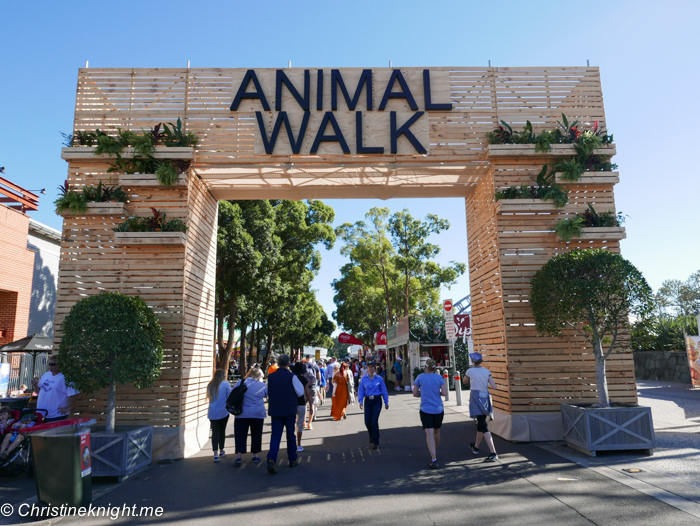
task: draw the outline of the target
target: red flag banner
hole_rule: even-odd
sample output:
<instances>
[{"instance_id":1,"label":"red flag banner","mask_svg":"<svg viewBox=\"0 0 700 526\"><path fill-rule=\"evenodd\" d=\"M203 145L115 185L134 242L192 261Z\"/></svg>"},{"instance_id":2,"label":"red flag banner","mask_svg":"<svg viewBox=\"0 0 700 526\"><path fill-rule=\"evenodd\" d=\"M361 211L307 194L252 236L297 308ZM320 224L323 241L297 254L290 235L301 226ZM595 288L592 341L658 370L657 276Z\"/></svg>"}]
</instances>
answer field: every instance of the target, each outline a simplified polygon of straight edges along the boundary
<instances>
[{"instance_id":1,"label":"red flag banner","mask_svg":"<svg viewBox=\"0 0 700 526\"><path fill-rule=\"evenodd\" d=\"M342 333L338 336L338 340L340 343L347 344L353 344L364 345L364 342L347 333Z\"/></svg>"},{"instance_id":2,"label":"red flag banner","mask_svg":"<svg viewBox=\"0 0 700 526\"><path fill-rule=\"evenodd\" d=\"M376 344L379 345L387 345L387 337L386 332L379 332L377 333L376 334Z\"/></svg>"}]
</instances>

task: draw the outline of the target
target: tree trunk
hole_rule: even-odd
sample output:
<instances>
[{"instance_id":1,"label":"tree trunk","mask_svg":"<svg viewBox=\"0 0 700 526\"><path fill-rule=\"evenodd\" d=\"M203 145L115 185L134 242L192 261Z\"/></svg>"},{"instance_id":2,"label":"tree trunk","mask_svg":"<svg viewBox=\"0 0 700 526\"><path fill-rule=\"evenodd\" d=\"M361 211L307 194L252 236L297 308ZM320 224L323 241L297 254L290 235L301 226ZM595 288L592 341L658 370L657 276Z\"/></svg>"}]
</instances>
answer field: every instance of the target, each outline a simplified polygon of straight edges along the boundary
<instances>
[{"instance_id":1,"label":"tree trunk","mask_svg":"<svg viewBox=\"0 0 700 526\"><path fill-rule=\"evenodd\" d=\"M596 377L599 405L605 408L610 407L608 389L606 376L605 361L603 350L602 342L600 338L596 338L595 343L596 371Z\"/></svg>"},{"instance_id":2,"label":"tree trunk","mask_svg":"<svg viewBox=\"0 0 700 526\"><path fill-rule=\"evenodd\" d=\"M266 376L270 361L272 344L274 337L271 330L268 325L268 330L269 332L267 338L267 344L266 353L263 365L263 372Z\"/></svg>"},{"instance_id":3,"label":"tree trunk","mask_svg":"<svg viewBox=\"0 0 700 526\"><path fill-rule=\"evenodd\" d=\"M255 335L256 333L256 346L255 344L256 352L256 363L260 363L261 349L261 341L260 336L261 326L259 322L257 328Z\"/></svg>"},{"instance_id":4,"label":"tree trunk","mask_svg":"<svg viewBox=\"0 0 700 526\"><path fill-rule=\"evenodd\" d=\"M231 351L233 348L233 343L235 331L237 310L237 298L233 296L229 308L228 338L225 348L220 340L219 363L219 368L223 369L228 375L228 370L230 359ZM221 334L223 335L223 320L222 318Z\"/></svg>"},{"instance_id":5,"label":"tree trunk","mask_svg":"<svg viewBox=\"0 0 700 526\"><path fill-rule=\"evenodd\" d=\"M241 320L240 331L241 331L240 348L239 367L241 376L243 376L247 373L246 350L247 323L246 320Z\"/></svg>"},{"instance_id":6,"label":"tree trunk","mask_svg":"<svg viewBox=\"0 0 700 526\"><path fill-rule=\"evenodd\" d=\"M405 274L405 293L404 291L405 299L405 309L404 316L408 316L409 314L409 276L408 269L406 269Z\"/></svg>"},{"instance_id":7,"label":"tree trunk","mask_svg":"<svg viewBox=\"0 0 700 526\"><path fill-rule=\"evenodd\" d=\"M107 408L106 421L106 427L105 431L108 433L114 433L115 428L116 412L116 382L112 381L109 387Z\"/></svg>"},{"instance_id":8,"label":"tree trunk","mask_svg":"<svg viewBox=\"0 0 700 526\"><path fill-rule=\"evenodd\" d=\"M255 351L256 353L255 344L255 340L256 326L258 326L259 322L254 322L251 329L250 338L250 346L249 350L248 363L252 366L255 361Z\"/></svg>"}]
</instances>

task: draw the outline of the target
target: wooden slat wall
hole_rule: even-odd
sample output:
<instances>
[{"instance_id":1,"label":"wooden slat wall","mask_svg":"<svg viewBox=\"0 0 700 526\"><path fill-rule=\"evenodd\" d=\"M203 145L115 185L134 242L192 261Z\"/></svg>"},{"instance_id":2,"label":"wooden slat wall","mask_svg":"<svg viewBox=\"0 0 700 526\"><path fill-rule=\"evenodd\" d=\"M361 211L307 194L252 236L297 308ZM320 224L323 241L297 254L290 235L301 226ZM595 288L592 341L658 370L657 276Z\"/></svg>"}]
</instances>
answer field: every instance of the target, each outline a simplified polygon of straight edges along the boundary
<instances>
[{"instance_id":1,"label":"wooden slat wall","mask_svg":"<svg viewBox=\"0 0 700 526\"><path fill-rule=\"evenodd\" d=\"M213 354L214 326L217 214L218 204L200 179L192 177L189 185L188 208L188 226L185 268L182 366L181 423L187 423L206 416L208 405L206 398L206 386L212 377L214 358Z\"/></svg>"},{"instance_id":2,"label":"wooden slat wall","mask_svg":"<svg viewBox=\"0 0 700 526\"><path fill-rule=\"evenodd\" d=\"M74 303L84 297L106 291L113 291L140 296L157 314L164 331L165 358L160 379L150 388L141 390L126 386L117 389L118 422L122 424L149 422L161 425L178 425L181 421L180 401L183 340L183 283L185 279L185 247L169 246L126 247L114 245L112 228L123 221L126 217L85 215L65 218L63 224L63 237L59 270L55 321L57 328L55 343L60 345L61 337L60 324ZM150 215L152 206L165 213L168 217L188 220L188 206L187 189L124 187L130 197L126 209L128 215ZM101 181L105 184L114 184L114 176L106 172L109 165L103 161L89 162L70 162L68 180L73 189ZM106 390L89 396L82 395L75 407L76 412L93 416L103 422L106 405Z\"/></svg>"},{"instance_id":3,"label":"wooden slat wall","mask_svg":"<svg viewBox=\"0 0 700 526\"><path fill-rule=\"evenodd\" d=\"M562 337L543 338L537 335L529 302L530 280L541 266L552 257L576 248L605 248L619 254L619 241L583 241L575 239L568 243L559 240L553 230L556 223L563 218L585 210L590 203L598 211L615 210L613 184L600 185L577 185L570 188L569 204L553 212L525 213L502 213L497 216L498 244L507 349L510 397L510 409L512 413L559 411L559 404L566 401L597 402L595 379L595 360L590 345L575 331L566 331ZM612 401L636 402L636 386L631 352L611 356L607 363L609 389ZM493 161L492 176L496 189L525 182L536 175L549 159L544 157L525 161Z\"/></svg>"}]
</instances>

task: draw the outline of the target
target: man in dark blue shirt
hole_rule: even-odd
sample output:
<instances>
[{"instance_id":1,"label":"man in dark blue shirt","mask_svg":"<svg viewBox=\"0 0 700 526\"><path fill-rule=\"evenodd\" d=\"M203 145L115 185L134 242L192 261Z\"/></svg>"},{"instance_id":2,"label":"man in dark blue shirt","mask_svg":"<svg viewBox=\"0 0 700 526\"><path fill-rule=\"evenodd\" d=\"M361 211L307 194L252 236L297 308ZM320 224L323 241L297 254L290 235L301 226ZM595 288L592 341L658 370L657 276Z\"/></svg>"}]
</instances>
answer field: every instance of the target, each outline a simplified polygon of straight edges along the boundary
<instances>
[{"instance_id":1,"label":"man in dark blue shirt","mask_svg":"<svg viewBox=\"0 0 700 526\"><path fill-rule=\"evenodd\" d=\"M373 444L373 449L378 449L379 441L379 430L378 421L382 406L382 397L387 411L389 407L388 392L384 380L376 374L376 363L372 361L367 364L368 374L362 377L359 383L359 389L358 398L360 409L362 409L364 404L365 420L365 424L369 434L369 442Z\"/></svg>"}]
</instances>

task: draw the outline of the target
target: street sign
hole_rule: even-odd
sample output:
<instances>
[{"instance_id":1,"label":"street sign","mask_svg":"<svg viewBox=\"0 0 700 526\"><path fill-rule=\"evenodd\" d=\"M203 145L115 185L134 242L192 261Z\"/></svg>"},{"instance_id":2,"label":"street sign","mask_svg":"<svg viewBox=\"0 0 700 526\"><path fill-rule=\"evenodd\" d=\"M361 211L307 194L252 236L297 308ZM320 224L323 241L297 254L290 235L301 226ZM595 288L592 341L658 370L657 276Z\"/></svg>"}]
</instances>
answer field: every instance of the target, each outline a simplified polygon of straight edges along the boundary
<instances>
[{"instance_id":1,"label":"street sign","mask_svg":"<svg viewBox=\"0 0 700 526\"><path fill-rule=\"evenodd\" d=\"M454 340L456 334L456 330L454 322L454 313L453 304L451 299L443 300L443 312L445 320L446 337L448 341Z\"/></svg>"}]
</instances>

